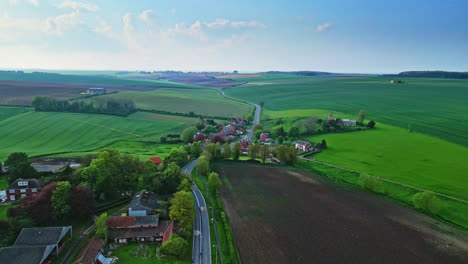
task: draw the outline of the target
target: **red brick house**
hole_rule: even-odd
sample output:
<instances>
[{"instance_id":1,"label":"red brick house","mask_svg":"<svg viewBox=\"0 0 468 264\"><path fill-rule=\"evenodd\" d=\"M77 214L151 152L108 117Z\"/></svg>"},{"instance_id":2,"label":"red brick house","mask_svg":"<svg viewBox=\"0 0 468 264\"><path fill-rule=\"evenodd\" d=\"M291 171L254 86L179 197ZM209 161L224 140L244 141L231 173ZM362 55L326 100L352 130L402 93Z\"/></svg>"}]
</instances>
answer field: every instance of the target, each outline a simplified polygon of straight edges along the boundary
<instances>
[{"instance_id":1,"label":"red brick house","mask_svg":"<svg viewBox=\"0 0 468 264\"><path fill-rule=\"evenodd\" d=\"M110 239L119 244L125 244L131 241L142 242L147 242L162 241L164 244L173 232L173 221L167 220L159 221L158 216L154 215L149 216L112 216L108 218L107 223L109 230L109 235Z\"/></svg>"},{"instance_id":2,"label":"red brick house","mask_svg":"<svg viewBox=\"0 0 468 264\"><path fill-rule=\"evenodd\" d=\"M6 190L7 201L12 201L17 200L23 198L34 196L40 192L42 188L42 184L39 180L35 179L19 179L10 184Z\"/></svg>"}]
</instances>

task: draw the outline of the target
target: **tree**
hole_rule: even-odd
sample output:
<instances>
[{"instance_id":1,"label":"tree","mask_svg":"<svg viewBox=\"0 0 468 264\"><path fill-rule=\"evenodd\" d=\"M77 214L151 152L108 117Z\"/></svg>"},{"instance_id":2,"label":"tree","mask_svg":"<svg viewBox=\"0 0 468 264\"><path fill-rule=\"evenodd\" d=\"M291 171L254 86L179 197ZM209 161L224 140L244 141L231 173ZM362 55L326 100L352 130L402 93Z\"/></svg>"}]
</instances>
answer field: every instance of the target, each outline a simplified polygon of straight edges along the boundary
<instances>
[{"instance_id":1,"label":"tree","mask_svg":"<svg viewBox=\"0 0 468 264\"><path fill-rule=\"evenodd\" d=\"M250 144L248 148L248 155L251 160L257 159L258 155L260 149L260 145L258 144Z\"/></svg>"},{"instance_id":2,"label":"tree","mask_svg":"<svg viewBox=\"0 0 468 264\"><path fill-rule=\"evenodd\" d=\"M71 207L70 206L71 190L71 186L69 182L65 181L63 182L59 182L51 197L52 207L53 211L53 215L56 220L60 220L65 218L69 216Z\"/></svg>"},{"instance_id":3,"label":"tree","mask_svg":"<svg viewBox=\"0 0 468 264\"><path fill-rule=\"evenodd\" d=\"M167 142L167 138L163 136L160 137L160 142L162 143L166 143Z\"/></svg>"},{"instance_id":4,"label":"tree","mask_svg":"<svg viewBox=\"0 0 468 264\"><path fill-rule=\"evenodd\" d=\"M209 174L208 181L208 185L211 190L216 191L217 191L222 184L217 173L213 172Z\"/></svg>"},{"instance_id":5,"label":"tree","mask_svg":"<svg viewBox=\"0 0 468 264\"><path fill-rule=\"evenodd\" d=\"M369 175L365 173L361 173L359 180L359 182L362 188L378 193L383 193L385 192L384 187L379 179L373 176Z\"/></svg>"},{"instance_id":6,"label":"tree","mask_svg":"<svg viewBox=\"0 0 468 264\"><path fill-rule=\"evenodd\" d=\"M233 160L238 160L240 155L240 152L242 148L239 142L235 142L232 151L232 156Z\"/></svg>"},{"instance_id":7,"label":"tree","mask_svg":"<svg viewBox=\"0 0 468 264\"><path fill-rule=\"evenodd\" d=\"M268 145L265 144L260 147L260 152L259 150L260 154L259 155L262 160L263 163L265 163L267 158L268 158L271 152L271 151Z\"/></svg>"},{"instance_id":8,"label":"tree","mask_svg":"<svg viewBox=\"0 0 468 264\"><path fill-rule=\"evenodd\" d=\"M212 138L211 142L212 140L212 143L221 143L221 144L225 142L224 138L220 135L216 135Z\"/></svg>"},{"instance_id":9,"label":"tree","mask_svg":"<svg viewBox=\"0 0 468 264\"><path fill-rule=\"evenodd\" d=\"M190 153L191 151L191 156L194 158L198 158L200 155L202 151L201 144L201 142L194 142L191 147Z\"/></svg>"},{"instance_id":10,"label":"tree","mask_svg":"<svg viewBox=\"0 0 468 264\"><path fill-rule=\"evenodd\" d=\"M179 185L177 189L179 191L183 191L181 190L185 191L190 192L192 188L192 184L190 180L186 178L182 180L180 185Z\"/></svg>"},{"instance_id":11,"label":"tree","mask_svg":"<svg viewBox=\"0 0 468 264\"><path fill-rule=\"evenodd\" d=\"M280 127L276 127L272 129L272 133L274 137L285 136L285 133L283 128L282 126Z\"/></svg>"},{"instance_id":12,"label":"tree","mask_svg":"<svg viewBox=\"0 0 468 264\"><path fill-rule=\"evenodd\" d=\"M50 225L52 220L52 207L51 198L55 189L57 188L57 183L51 183L43 188L40 193L34 196L25 198L22 200L21 205L25 210L30 217L36 222L41 224Z\"/></svg>"},{"instance_id":13,"label":"tree","mask_svg":"<svg viewBox=\"0 0 468 264\"><path fill-rule=\"evenodd\" d=\"M195 212L195 205L194 207L195 202L193 197L190 192L180 191L175 193L173 198L170 201L171 205L169 211L169 216L171 220L179 222L181 229L180 227L179 233L185 234L188 238L189 237L192 229Z\"/></svg>"},{"instance_id":14,"label":"tree","mask_svg":"<svg viewBox=\"0 0 468 264\"><path fill-rule=\"evenodd\" d=\"M201 159L199 158L197 162L198 170L198 174L204 176L204 175L208 175L209 171L209 162L205 159Z\"/></svg>"},{"instance_id":15,"label":"tree","mask_svg":"<svg viewBox=\"0 0 468 264\"><path fill-rule=\"evenodd\" d=\"M297 163L297 151L293 145L292 145L288 148L287 153L287 163L291 165L293 165Z\"/></svg>"},{"instance_id":16,"label":"tree","mask_svg":"<svg viewBox=\"0 0 468 264\"><path fill-rule=\"evenodd\" d=\"M201 133L200 133L196 135L195 136L193 140L195 142L197 142L204 141L206 138L205 134Z\"/></svg>"},{"instance_id":17,"label":"tree","mask_svg":"<svg viewBox=\"0 0 468 264\"><path fill-rule=\"evenodd\" d=\"M166 169L164 171L161 176L162 189L163 193L168 194L172 193L176 191L181 182L181 168L175 163L170 163Z\"/></svg>"},{"instance_id":18,"label":"tree","mask_svg":"<svg viewBox=\"0 0 468 264\"><path fill-rule=\"evenodd\" d=\"M314 132L317 126L317 122L318 118L317 116L313 116L313 117L308 118L304 120L303 125L304 133L309 134Z\"/></svg>"},{"instance_id":19,"label":"tree","mask_svg":"<svg viewBox=\"0 0 468 264\"><path fill-rule=\"evenodd\" d=\"M199 120L195 125L195 127L199 130L201 130L205 128L205 123L203 119L201 117Z\"/></svg>"},{"instance_id":20,"label":"tree","mask_svg":"<svg viewBox=\"0 0 468 264\"><path fill-rule=\"evenodd\" d=\"M262 109L264 105L264 101L262 99L259 103L259 105Z\"/></svg>"},{"instance_id":21,"label":"tree","mask_svg":"<svg viewBox=\"0 0 468 264\"><path fill-rule=\"evenodd\" d=\"M215 153L214 158L215 160L219 160L221 159L223 155L222 154L222 146L220 142L217 142L215 145Z\"/></svg>"},{"instance_id":22,"label":"tree","mask_svg":"<svg viewBox=\"0 0 468 264\"><path fill-rule=\"evenodd\" d=\"M275 149L277 159L283 162L286 162L287 160L287 150L286 146L282 145L277 145Z\"/></svg>"},{"instance_id":23,"label":"tree","mask_svg":"<svg viewBox=\"0 0 468 264\"><path fill-rule=\"evenodd\" d=\"M261 124L257 124L253 126L253 131L262 130L263 132L263 125Z\"/></svg>"},{"instance_id":24,"label":"tree","mask_svg":"<svg viewBox=\"0 0 468 264\"><path fill-rule=\"evenodd\" d=\"M26 163L30 164L28 160L28 157L26 153L22 152L14 152L9 155L7 159L4 163L4 165L10 172L15 170L20 164Z\"/></svg>"},{"instance_id":25,"label":"tree","mask_svg":"<svg viewBox=\"0 0 468 264\"><path fill-rule=\"evenodd\" d=\"M14 170L10 171L9 169L9 181L10 183L18 179L23 178L37 178L39 177L39 173L37 172L35 168L33 168L29 162L24 162L17 165Z\"/></svg>"},{"instance_id":26,"label":"tree","mask_svg":"<svg viewBox=\"0 0 468 264\"><path fill-rule=\"evenodd\" d=\"M226 159L230 159L232 154L231 152L231 148L229 143L225 143L223 146L223 158Z\"/></svg>"},{"instance_id":27,"label":"tree","mask_svg":"<svg viewBox=\"0 0 468 264\"><path fill-rule=\"evenodd\" d=\"M262 133L262 130L256 130L254 133L256 139L259 139Z\"/></svg>"},{"instance_id":28,"label":"tree","mask_svg":"<svg viewBox=\"0 0 468 264\"><path fill-rule=\"evenodd\" d=\"M80 186L72 185L71 190L71 197L70 201L71 211L71 216L74 219L84 219L88 218L91 214L93 207L93 203L92 190L87 186Z\"/></svg>"},{"instance_id":29,"label":"tree","mask_svg":"<svg viewBox=\"0 0 468 264\"><path fill-rule=\"evenodd\" d=\"M327 147L327 143L325 139L322 139L321 143L321 147L322 149L326 149Z\"/></svg>"},{"instance_id":30,"label":"tree","mask_svg":"<svg viewBox=\"0 0 468 264\"><path fill-rule=\"evenodd\" d=\"M284 140L283 136L279 136L277 139L278 143L282 144Z\"/></svg>"},{"instance_id":31,"label":"tree","mask_svg":"<svg viewBox=\"0 0 468 264\"><path fill-rule=\"evenodd\" d=\"M108 219L107 213L102 213L99 217L96 222L96 227L95 232L96 236L97 236L107 241L108 235L107 219Z\"/></svg>"},{"instance_id":32,"label":"tree","mask_svg":"<svg viewBox=\"0 0 468 264\"><path fill-rule=\"evenodd\" d=\"M192 141L194 137L194 135L197 131L197 128L195 127L189 127L185 129L184 129L183 133L182 131L181 139L184 143L188 143Z\"/></svg>"},{"instance_id":33,"label":"tree","mask_svg":"<svg viewBox=\"0 0 468 264\"><path fill-rule=\"evenodd\" d=\"M288 132L288 135L291 137L295 137L299 136L300 131L298 127L293 126L293 127L290 128Z\"/></svg>"},{"instance_id":34,"label":"tree","mask_svg":"<svg viewBox=\"0 0 468 264\"><path fill-rule=\"evenodd\" d=\"M367 116L367 111L365 109L361 109L363 110L360 110L357 120L357 124L358 123L362 125L364 122Z\"/></svg>"},{"instance_id":35,"label":"tree","mask_svg":"<svg viewBox=\"0 0 468 264\"><path fill-rule=\"evenodd\" d=\"M426 191L415 194L412 199L413 203L416 208L428 213L433 214L437 214L440 210L440 202L436 195L433 192L429 191Z\"/></svg>"},{"instance_id":36,"label":"tree","mask_svg":"<svg viewBox=\"0 0 468 264\"><path fill-rule=\"evenodd\" d=\"M367 127L371 129L375 127L376 123L375 121L371 120L367 125Z\"/></svg>"},{"instance_id":37,"label":"tree","mask_svg":"<svg viewBox=\"0 0 468 264\"><path fill-rule=\"evenodd\" d=\"M207 134L216 132L217 131L216 127L212 125L209 125L205 127L204 132L205 133Z\"/></svg>"},{"instance_id":38,"label":"tree","mask_svg":"<svg viewBox=\"0 0 468 264\"><path fill-rule=\"evenodd\" d=\"M159 251L162 255L174 258L184 259L186 256L188 252L189 248L189 243L185 240L179 236L175 234L174 234L170 236L170 237L164 244L160 246Z\"/></svg>"}]
</instances>

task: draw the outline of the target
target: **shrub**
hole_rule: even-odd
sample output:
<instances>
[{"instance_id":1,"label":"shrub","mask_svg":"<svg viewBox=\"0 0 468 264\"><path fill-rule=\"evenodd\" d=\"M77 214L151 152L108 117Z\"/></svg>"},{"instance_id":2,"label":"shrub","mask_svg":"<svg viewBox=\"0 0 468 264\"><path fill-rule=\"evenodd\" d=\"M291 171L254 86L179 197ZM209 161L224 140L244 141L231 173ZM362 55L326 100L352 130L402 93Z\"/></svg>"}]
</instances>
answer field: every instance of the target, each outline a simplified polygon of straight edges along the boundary
<instances>
[{"instance_id":1,"label":"shrub","mask_svg":"<svg viewBox=\"0 0 468 264\"><path fill-rule=\"evenodd\" d=\"M379 179L373 176L368 175L368 174L363 173L360 175L359 182L362 188L378 193L385 193L384 187Z\"/></svg>"},{"instance_id":2,"label":"shrub","mask_svg":"<svg viewBox=\"0 0 468 264\"><path fill-rule=\"evenodd\" d=\"M428 213L435 214L437 214L440 210L440 204L439 200L436 195L432 192L428 191L426 191L415 194L412 199L413 203L416 208Z\"/></svg>"}]
</instances>

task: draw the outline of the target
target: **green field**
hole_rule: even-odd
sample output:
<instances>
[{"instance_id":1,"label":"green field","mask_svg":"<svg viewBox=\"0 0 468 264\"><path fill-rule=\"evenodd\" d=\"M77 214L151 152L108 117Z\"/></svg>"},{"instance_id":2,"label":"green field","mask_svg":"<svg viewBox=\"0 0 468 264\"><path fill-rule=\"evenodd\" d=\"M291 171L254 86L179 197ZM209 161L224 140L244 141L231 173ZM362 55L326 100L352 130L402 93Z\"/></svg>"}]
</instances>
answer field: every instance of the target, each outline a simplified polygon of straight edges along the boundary
<instances>
[{"instance_id":1,"label":"green field","mask_svg":"<svg viewBox=\"0 0 468 264\"><path fill-rule=\"evenodd\" d=\"M319 76L306 78L302 77L295 79L288 78L286 83L254 85L269 82L268 80L254 81L246 85L234 88L225 89L226 94L252 102L265 101L264 109L278 111L300 109L315 109L332 110L356 116L361 109L368 109L368 117L378 122L405 128L411 123L411 129L426 134L444 139L449 141L468 146L468 80L450 79L399 78L405 82L401 84L390 84L391 77L340 77Z\"/></svg>"},{"instance_id":2,"label":"green field","mask_svg":"<svg viewBox=\"0 0 468 264\"><path fill-rule=\"evenodd\" d=\"M0 107L0 122L4 120L19 114L20 114L30 110L27 109L20 108L14 107Z\"/></svg>"},{"instance_id":3,"label":"green field","mask_svg":"<svg viewBox=\"0 0 468 264\"><path fill-rule=\"evenodd\" d=\"M0 160L2 160L11 153L20 151L25 152L32 156L44 155L56 153L81 152L96 150L121 140L134 141L159 141L159 136L183 126L184 123L143 120L111 116L64 113L27 112L23 114L17 115L0 122Z\"/></svg>"},{"instance_id":4,"label":"green field","mask_svg":"<svg viewBox=\"0 0 468 264\"><path fill-rule=\"evenodd\" d=\"M381 124L377 124L376 128L372 130L312 136L308 139L317 142L326 139L328 148L315 156L316 160L367 173L399 182L468 200L468 165L466 161L468 156L468 148L436 138L417 133L408 133L405 129Z\"/></svg>"},{"instance_id":5,"label":"green field","mask_svg":"<svg viewBox=\"0 0 468 264\"><path fill-rule=\"evenodd\" d=\"M102 96L101 97L123 98L133 100L136 104L137 108L152 110L162 110L171 112L184 113L193 112L196 114L212 116L231 117L240 117L252 110L252 106L222 97L217 90L212 88L196 89L178 89L173 88L169 89L159 89L147 92L124 92ZM92 98L88 100L93 100Z\"/></svg>"},{"instance_id":6,"label":"green field","mask_svg":"<svg viewBox=\"0 0 468 264\"><path fill-rule=\"evenodd\" d=\"M134 263L147 264L180 264L191 263L190 256L185 260L173 260L159 259L154 256L156 248L153 244L148 244L153 252L153 257L147 259L139 258L131 254L138 249L139 244L130 244L117 248L112 255L119 259L114 263L119 264L130 264Z\"/></svg>"}]
</instances>

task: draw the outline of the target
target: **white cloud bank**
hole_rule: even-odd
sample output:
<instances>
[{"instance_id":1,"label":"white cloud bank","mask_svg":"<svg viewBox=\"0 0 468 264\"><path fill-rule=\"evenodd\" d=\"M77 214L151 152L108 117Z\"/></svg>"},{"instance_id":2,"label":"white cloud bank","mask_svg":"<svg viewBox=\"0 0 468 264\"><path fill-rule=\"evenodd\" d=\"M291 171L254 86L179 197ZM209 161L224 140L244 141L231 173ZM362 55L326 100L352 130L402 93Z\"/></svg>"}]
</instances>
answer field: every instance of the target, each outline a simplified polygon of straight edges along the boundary
<instances>
[{"instance_id":1,"label":"white cloud bank","mask_svg":"<svg viewBox=\"0 0 468 264\"><path fill-rule=\"evenodd\" d=\"M321 24L316 27L316 31L321 32L325 31L330 29L333 25L329 23L323 23L325 24Z\"/></svg>"}]
</instances>

